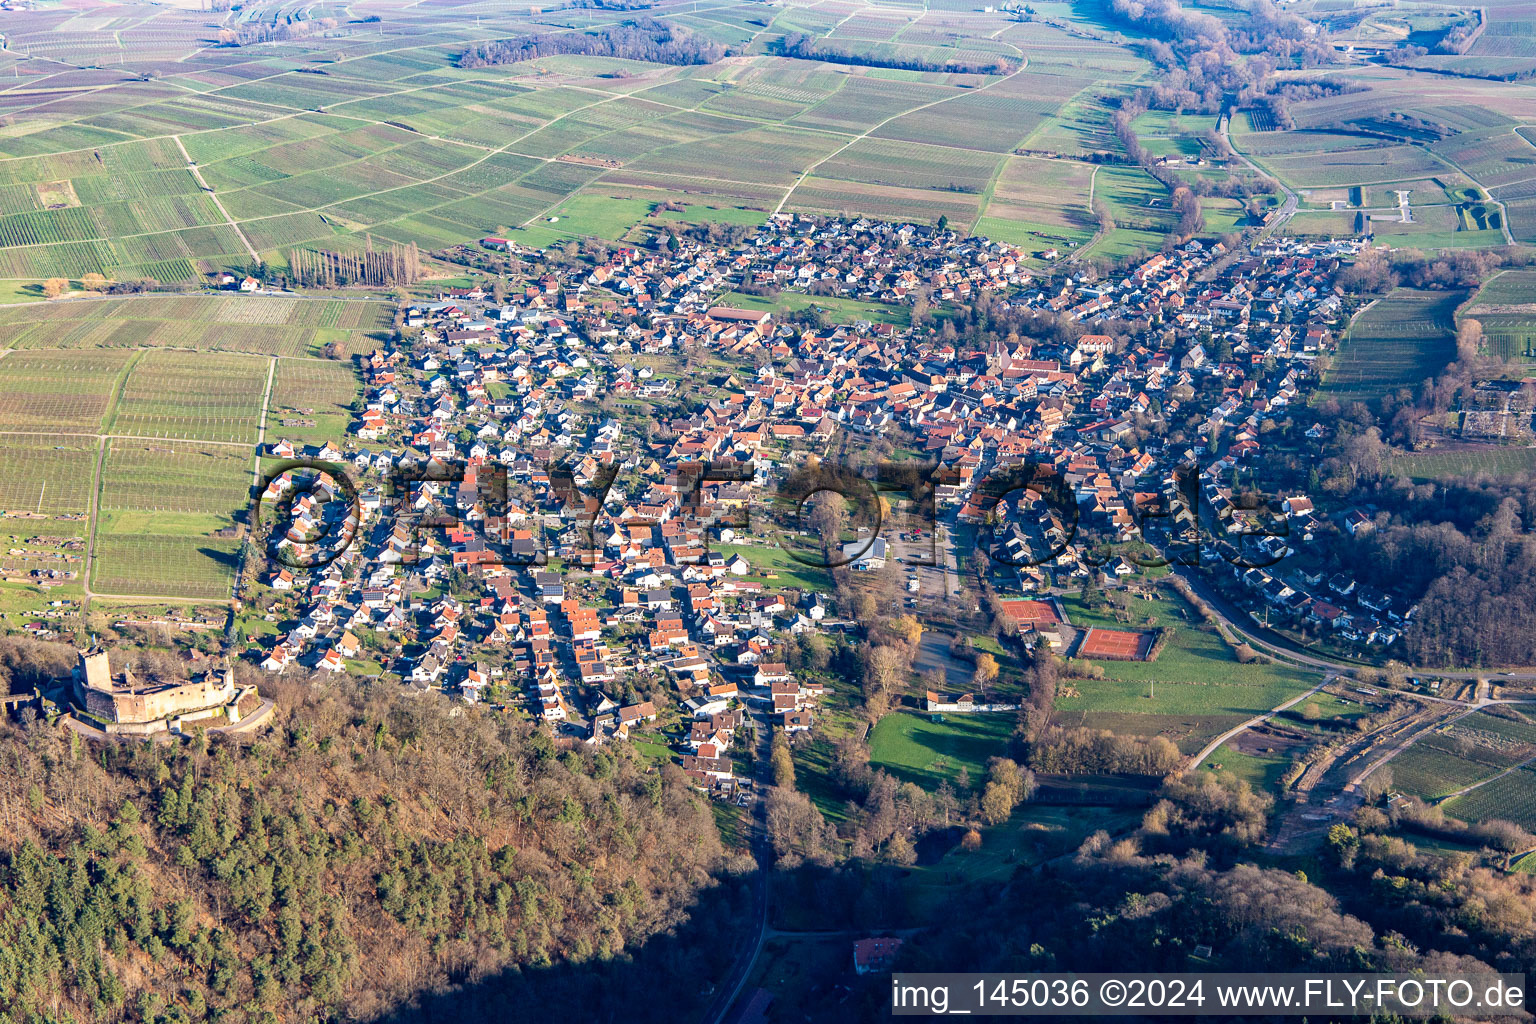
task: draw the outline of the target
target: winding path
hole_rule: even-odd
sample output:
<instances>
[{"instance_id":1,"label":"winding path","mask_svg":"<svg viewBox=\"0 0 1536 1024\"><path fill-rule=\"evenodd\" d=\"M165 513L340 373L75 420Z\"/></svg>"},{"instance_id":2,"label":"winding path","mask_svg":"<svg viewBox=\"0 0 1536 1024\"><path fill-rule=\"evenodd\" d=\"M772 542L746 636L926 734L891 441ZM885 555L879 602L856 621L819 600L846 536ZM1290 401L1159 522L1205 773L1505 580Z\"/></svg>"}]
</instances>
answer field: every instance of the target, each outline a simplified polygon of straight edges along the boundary
<instances>
[{"instance_id":1,"label":"winding path","mask_svg":"<svg viewBox=\"0 0 1536 1024\"><path fill-rule=\"evenodd\" d=\"M1259 725L1316 693L1336 678L1330 674L1311 688L1268 711L1244 722L1215 738L1190 759L1186 766L1191 770L1196 769L1210 756L1229 740L1247 730Z\"/></svg>"}]
</instances>

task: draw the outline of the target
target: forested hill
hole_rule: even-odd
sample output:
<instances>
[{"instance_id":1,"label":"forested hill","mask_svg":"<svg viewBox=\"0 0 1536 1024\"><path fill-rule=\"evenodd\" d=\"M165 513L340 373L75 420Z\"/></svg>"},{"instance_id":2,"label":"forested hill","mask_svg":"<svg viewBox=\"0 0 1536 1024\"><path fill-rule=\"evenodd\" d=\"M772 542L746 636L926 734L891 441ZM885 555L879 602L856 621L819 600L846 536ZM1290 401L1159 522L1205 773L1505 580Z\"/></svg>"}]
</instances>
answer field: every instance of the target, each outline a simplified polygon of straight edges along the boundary
<instances>
[{"instance_id":1,"label":"forested hill","mask_svg":"<svg viewBox=\"0 0 1536 1024\"><path fill-rule=\"evenodd\" d=\"M92 746L45 725L0 727L0 1022L90 1020L284 1022L384 1017L420 996L507 971L618 957L686 919L690 908L728 866L710 810L676 769L657 769L626 751L561 751L528 724L483 713L454 714L446 701L363 691L344 681L274 685L284 720L253 745L204 744Z\"/></svg>"}]
</instances>

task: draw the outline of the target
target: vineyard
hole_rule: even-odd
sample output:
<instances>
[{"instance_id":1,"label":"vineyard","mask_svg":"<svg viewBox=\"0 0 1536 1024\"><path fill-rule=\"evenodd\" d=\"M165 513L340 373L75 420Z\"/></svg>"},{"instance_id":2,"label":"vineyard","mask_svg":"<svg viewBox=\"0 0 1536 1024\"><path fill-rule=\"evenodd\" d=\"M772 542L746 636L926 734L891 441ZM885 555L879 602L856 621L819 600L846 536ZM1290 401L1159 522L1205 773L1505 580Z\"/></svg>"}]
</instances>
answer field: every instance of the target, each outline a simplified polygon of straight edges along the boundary
<instances>
[{"instance_id":1,"label":"vineyard","mask_svg":"<svg viewBox=\"0 0 1536 1024\"><path fill-rule=\"evenodd\" d=\"M283 359L278 362L269 412L269 434L286 438L297 443L312 444L343 440L353 416L351 410L360 392L360 381L349 362L305 359Z\"/></svg>"},{"instance_id":2,"label":"vineyard","mask_svg":"<svg viewBox=\"0 0 1536 1024\"><path fill-rule=\"evenodd\" d=\"M1490 820L1504 820L1511 821L1527 829L1536 829L1536 772L1526 766L1443 805L1447 813L1468 822L1480 822Z\"/></svg>"},{"instance_id":3,"label":"vineyard","mask_svg":"<svg viewBox=\"0 0 1536 1024\"><path fill-rule=\"evenodd\" d=\"M0 510L11 513L52 514L80 514L88 511L97 447L95 440L69 436L23 435L0 436Z\"/></svg>"},{"instance_id":4,"label":"vineyard","mask_svg":"<svg viewBox=\"0 0 1536 1024\"><path fill-rule=\"evenodd\" d=\"M0 430L23 430L76 431L93 434L99 432L114 387L133 354L129 351L72 349L17 351L0 360Z\"/></svg>"},{"instance_id":5,"label":"vineyard","mask_svg":"<svg viewBox=\"0 0 1536 1024\"><path fill-rule=\"evenodd\" d=\"M134 366L125 384L108 433L179 439L255 443L268 371L267 359L246 355L206 354L192 356L184 352L148 351Z\"/></svg>"},{"instance_id":6,"label":"vineyard","mask_svg":"<svg viewBox=\"0 0 1536 1024\"><path fill-rule=\"evenodd\" d=\"M0 344L18 349L59 349L69 347L121 347L176 348L293 356L311 355L330 341L339 341L348 352L368 352L393 331L393 311L390 303L353 300L318 300L270 296L148 296L86 300L55 304L0 306Z\"/></svg>"},{"instance_id":7,"label":"vineyard","mask_svg":"<svg viewBox=\"0 0 1536 1024\"><path fill-rule=\"evenodd\" d=\"M112 439L103 468L100 517L96 527L97 558L92 588L109 593L219 598L229 595L239 544L229 535L234 515L245 507L249 499L251 452L237 447Z\"/></svg>"}]
</instances>

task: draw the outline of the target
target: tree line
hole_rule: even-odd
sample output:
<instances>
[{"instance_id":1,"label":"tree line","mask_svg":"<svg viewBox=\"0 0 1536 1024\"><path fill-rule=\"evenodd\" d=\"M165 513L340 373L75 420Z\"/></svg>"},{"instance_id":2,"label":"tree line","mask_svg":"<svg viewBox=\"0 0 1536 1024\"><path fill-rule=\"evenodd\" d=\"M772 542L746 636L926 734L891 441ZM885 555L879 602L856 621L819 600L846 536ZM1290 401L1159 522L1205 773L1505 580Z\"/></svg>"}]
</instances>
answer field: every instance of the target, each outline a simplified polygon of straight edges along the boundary
<instances>
[{"instance_id":1,"label":"tree line","mask_svg":"<svg viewBox=\"0 0 1536 1024\"><path fill-rule=\"evenodd\" d=\"M565 54L617 58L672 65L697 65L715 63L730 53L728 47L678 26L647 16L619 25L586 32L530 34L473 45L462 52L458 60L460 67L473 68L522 62L548 56Z\"/></svg>"},{"instance_id":2,"label":"tree line","mask_svg":"<svg viewBox=\"0 0 1536 1024\"><path fill-rule=\"evenodd\" d=\"M1018 68L1017 63L1000 59L989 62L973 61L954 58L939 60L920 57L877 54L867 51L856 51L804 33L789 33L779 42L779 53L784 57L846 65L854 65L924 72L937 72L1000 75L1010 74Z\"/></svg>"},{"instance_id":3,"label":"tree line","mask_svg":"<svg viewBox=\"0 0 1536 1024\"><path fill-rule=\"evenodd\" d=\"M343 252L302 248L291 249L288 255L290 274L299 286L331 288L358 285L385 287L414 284L421 276L420 256L415 242L391 245L384 249L375 249L370 235L362 251Z\"/></svg>"}]
</instances>

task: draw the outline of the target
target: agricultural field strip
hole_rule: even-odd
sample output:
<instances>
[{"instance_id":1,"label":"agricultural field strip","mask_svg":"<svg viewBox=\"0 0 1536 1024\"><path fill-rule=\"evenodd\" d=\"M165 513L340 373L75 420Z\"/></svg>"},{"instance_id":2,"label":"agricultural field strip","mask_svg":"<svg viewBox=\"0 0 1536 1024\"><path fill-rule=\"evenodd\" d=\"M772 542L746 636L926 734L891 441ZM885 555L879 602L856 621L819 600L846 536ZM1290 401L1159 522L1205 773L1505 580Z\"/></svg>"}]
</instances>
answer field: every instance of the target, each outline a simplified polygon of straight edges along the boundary
<instances>
[{"instance_id":1,"label":"agricultural field strip","mask_svg":"<svg viewBox=\"0 0 1536 1024\"><path fill-rule=\"evenodd\" d=\"M1487 202L1496 205L1500 211L1500 226L1506 244L1514 245L1515 241L1509 225L1510 220L1507 206L1503 201L1494 197L1490 187L1486 185L1477 177L1452 159L1437 152L1431 151L1434 156L1451 167L1459 171L1477 184L1487 198Z\"/></svg>"},{"instance_id":2,"label":"agricultural field strip","mask_svg":"<svg viewBox=\"0 0 1536 1024\"><path fill-rule=\"evenodd\" d=\"M205 182L199 169L186 149L180 135L173 137L178 148L187 162L189 172L210 198L228 225L240 239L253 259L259 261L259 254L248 238L217 196L216 191Z\"/></svg>"},{"instance_id":3,"label":"agricultural field strip","mask_svg":"<svg viewBox=\"0 0 1536 1024\"><path fill-rule=\"evenodd\" d=\"M190 442L185 439L144 434L122 433L105 433L64 429L37 430L7 429L0 423L0 437L12 436L21 437L33 436L87 438L102 441L115 439L153 441L174 441L245 449L259 448L262 442L271 401L274 377L279 360L332 366L337 365L335 361L317 357L279 355L268 353L232 353L228 354L247 354L269 359L270 363L262 405L261 419L258 425L258 439L253 445L244 442L200 439ZM122 351L155 352L187 351L200 353L205 350L152 347L139 347ZM113 400L120 400L122 388L127 383L127 374L123 373L114 384ZM0 350L1 360L13 350ZM27 350L33 352L49 350Z\"/></svg>"},{"instance_id":4,"label":"agricultural field strip","mask_svg":"<svg viewBox=\"0 0 1536 1024\"><path fill-rule=\"evenodd\" d=\"M606 93L585 87L567 84L563 87L576 91L592 93L601 97L593 103L578 107L564 113L514 139L505 146L498 149L492 149L454 139L454 144L485 151L485 156L464 166L451 169L433 177L419 180L407 185L402 185L350 197L317 207L285 211L254 218L247 218L237 222L225 212L231 227L235 228L238 235L244 240L244 234L239 229L238 224L278 218L304 212L314 212L345 203L350 203L432 183L444 178L459 174L479 165L494 156L503 154L523 156L529 159L535 159L547 164L559 161L559 156L539 157L519 153L511 147L529 136L545 129L572 115L592 108L615 99L643 97L645 93L668 83L659 83L631 93ZM153 139L172 139L185 151L181 140L183 136L215 133L229 130L236 127L249 127L301 116L312 112L307 110L287 112L262 121L251 122L245 125L221 127L201 131L185 132L160 136L148 136L138 139L126 139L121 143L112 143L96 147L83 147L77 150L66 150L46 155L55 156L70 152L82 152L88 149L97 149L137 142L149 141ZM327 111L331 112L350 103L375 102L411 93L441 88L441 82L388 92L370 96L362 96L340 101L327 107ZM867 136L892 120L954 98L953 96L945 96L928 103L897 112L859 135L850 137L848 142L842 149ZM718 113L711 111L717 116L731 120L737 120L747 124L762 126L783 122L768 121L727 113ZM841 132L826 128L808 125L796 125L797 129L808 132L826 134L841 137L848 137L848 133ZM114 235L115 238L135 238L166 234L185 229L172 229L167 230ZM647 99L646 102L668 107L680 112L693 112L697 107L685 107L659 100ZM365 117L357 117L342 115L361 122L387 126L387 122ZM817 167L843 150L839 149L814 165L801 177L801 181ZM247 86L253 82L263 81L294 72L286 71L275 75L240 83L241 86ZM456 198L446 203L420 209L416 213L425 213L444 205L463 200ZM981 92L1013 76L1004 76L975 91ZM376 157L378 153L359 158L351 163L363 163ZM28 155L16 157L0 158L0 162L7 160L34 159ZM1027 58L1014 74L1022 73L1027 68ZM602 133L591 137L596 138L622 130L615 129L611 132ZM797 182L784 197L785 200L801 182ZM421 133L412 133L423 138L439 138ZM197 95L216 96L220 90L215 90L209 93ZM413 137L400 145L406 145L419 140ZM53 245L62 243L34 243L39 246ZM19 249L29 248L32 246L14 246L8 248ZM157 100L142 105L152 105L163 101ZM930 143L945 149L944 143ZM727 182L735 179L714 179ZM595 181L603 180L600 175ZM134 108L128 107L122 110L129 110ZM1009 44L1012 49L1019 49ZM338 60L337 64L346 63ZM469 198L478 193L471 193ZM781 200L780 208L785 201ZM414 47L402 49L417 49ZM699 104L707 101L708 97Z\"/></svg>"},{"instance_id":5,"label":"agricultural field strip","mask_svg":"<svg viewBox=\"0 0 1536 1024\"><path fill-rule=\"evenodd\" d=\"M535 160L542 164L559 163L561 154L550 156L536 156L519 152L512 147L530 136L547 129L572 115L587 111L610 101L642 97L645 93L666 83L658 84L632 93L606 93L585 87L570 85L564 86L572 91L588 93L601 97L592 103L575 108L527 131L500 148L495 149L453 140L453 145L462 145L483 151L486 155L466 165L454 167L430 178L418 179L407 184L397 185L367 193L349 196L319 206L286 210L257 217L250 217L237 220L231 217L212 189L208 191L228 220L228 224L250 249L251 245L240 228L241 224L251 224L266 220L274 220L307 212L316 213L324 210L415 188L461 174L499 155L510 155ZM372 153L335 165L327 170L332 173L351 165L363 165L394 149L403 147L420 140L413 138L401 142L400 147L392 147ZM494 191L497 186L479 192L458 196L441 203L414 208L412 216L419 215ZM440 83L378 96L358 98L339 102L328 107L328 113L350 102L375 101L425 89L440 88ZM737 121L756 127L764 127L784 123L751 118L740 115L711 111L711 115L727 120ZM796 130L809 133L830 135L849 139L849 145L864 137L810 125L795 125ZM187 228L173 228L146 232L118 233L112 236L113 240L149 237L177 233ZM695 112L712 97L707 97L692 108L646 98L646 102L667 107L679 113ZM21 250L73 243L49 242L41 242L25 245L7 246L7 250ZM622 127L588 136L581 141L580 146L610 134L616 134L627 129ZM253 124L262 124L310 113L310 111L298 111ZM887 121L921 109L931 103L898 112ZM394 128L386 122L366 118L354 118L356 120ZM755 182L721 178L714 179L725 183L756 184ZM187 132L180 135L167 136L176 141L180 147L182 135L204 134L200 132ZM568 195L545 209L550 209L567 200ZM932 103L944 102L954 96L944 96ZM12 157L0 159L32 159L34 157ZM220 161L210 161L206 166L216 166ZM211 132L227 131L228 128L207 130ZM542 211L530 219L529 223L542 215ZM124 140L132 142L149 140ZM602 180L601 175L593 182ZM933 143L942 147L943 143Z\"/></svg>"},{"instance_id":6,"label":"agricultural field strip","mask_svg":"<svg viewBox=\"0 0 1536 1024\"><path fill-rule=\"evenodd\" d=\"M193 135L218 133L236 128L253 127L312 114L311 110L291 110L263 120L216 128L122 139L122 141L55 151L38 155L57 156L150 141L172 139ZM227 89L242 88L296 74L295 69L285 68L271 74L246 79L234 84L206 91L197 90L175 81L174 76L162 80L196 96L216 98ZM444 45L443 40L337 58L327 66L333 70L355 61L364 61L390 55L421 50L437 50ZM416 92L441 88L443 83L438 82L339 101L326 107L328 112L335 106L364 101L380 101ZM154 107L166 102L166 97L156 97L140 103L114 108L113 113L120 115L146 107ZM72 98L119 87L120 83L114 83L67 90ZM492 36L456 40L454 46L494 42L510 33L505 32ZM655 18L668 18L698 13L695 5L693 9L649 15ZM0 163L16 160L35 159L37 155L0 156ZM550 26L545 30L552 33L583 31L585 26L560 29ZM46 90L49 96L37 105L58 102L57 90ZM257 100L243 100L254 105L281 109L278 105ZM24 113L33 107L22 107L7 111L8 118ZM704 12L732 9L732 4L704 8ZM203 73L206 69L194 66L187 74ZM52 127L60 127L77 123L77 121L62 121ZM386 123L367 118L354 118L360 121L372 121L377 124ZM70 72L58 72L63 74L82 69L69 65ZM472 145L456 140L452 140L457 145ZM616 97L627 94L605 94ZM493 154L504 150L491 150ZM42 83L34 83L34 89Z\"/></svg>"},{"instance_id":7,"label":"agricultural field strip","mask_svg":"<svg viewBox=\"0 0 1536 1024\"><path fill-rule=\"evenodd\" d=\"M613 94L575 85L564 85L571 91L589 93L602 97L594 103L575 108L527 131L500 149L486 149L486 156L469 164L451 169L433 177L368 193L348 197L316 207L296 209L245 219L241 223L251 223L290 216L296 213L316 212L418 187L461 174L498 155L516 156L537 161L541 164L560 163L563 153L589 144L594 140L625 131L634 126L619 127L585 137L578 144L552 156L540 156L521 152L511 147L531 136L546 130L564 119L615 99L640 99L682 113L698 112L714 96L707 96L694 106L685 106L647 97L647 93L671 82L664 82L630 93ZM817 167L836 156L850 146L866 137L889 121L958 97L955 95L945 95L935 100L899 111L859 135L818 126L798 123L789 126L800 132L825 135L848 139L845 145L811 166L801 177L801 181ZM744 126L765 127L788 124L789 118L776 121L720 111L711 108L708 112L714 118L741 122ZM412 215L417 216L494 191L499 185L479 192L470 193L463 197L455 197L444 202L415 208ZM565 196L536 213L523 223L531 223L569 199ZM759 184L758 182L732 178L708 177L701 180L717 181L726 184ZM336 166L343 167L349 164L365 164L380 154L370 154ZM590 187L604 180L607 175L599 175L584 187ZM938 148L955 149L942 143L926 143ZM978 92L1007 79L999 78L982 89L974 90ZM814 108L818 104L813 104L804 111L799 111L790 117L798 116ZM331 110L353 101L344 101L326 109Z\"/></svg>"},{"instance_id":8,"label":"agricultural field strip","mask_svg":"<svg viewBox=\"0 0 1536 1024\"><path fill-rule=\"evenodd\" d=\"M893 114L851 139L841 147L806 168L789 188L774 209L772 214L778 214L783 208L793 194L818 167L842 153L857 142L868 137L892 121L945 102L955 97L945 96L913 108ZM1026 58L1021 60L1020 67L1010 74L996 79L969 94L972 95L984 92L1025 72L1029 63Z\"/></svg>"}]
</instances>

